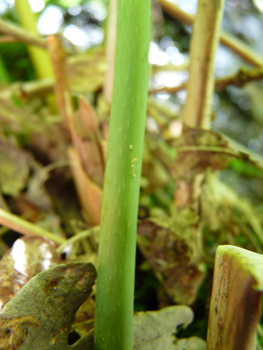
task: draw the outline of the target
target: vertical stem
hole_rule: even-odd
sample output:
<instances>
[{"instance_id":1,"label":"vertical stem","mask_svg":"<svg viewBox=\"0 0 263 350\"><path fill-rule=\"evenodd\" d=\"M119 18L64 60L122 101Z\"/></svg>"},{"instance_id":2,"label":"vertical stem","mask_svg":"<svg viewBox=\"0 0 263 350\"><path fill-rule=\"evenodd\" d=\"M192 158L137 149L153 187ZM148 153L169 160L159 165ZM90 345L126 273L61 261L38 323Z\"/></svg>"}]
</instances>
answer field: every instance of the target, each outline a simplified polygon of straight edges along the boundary
<instances>
[{"instance_id":1,"label":"vertical stem","mask_svg":"<svg viewBox=\"0 0 263 350\"><path fill-rule=\"evenodd\" d=\"M95 326L95 350L131 350L133 346L133 337L132 333L133 321L135 259L138 205L142 157L146 112L148 80L148 57L150 37L150 12L151 4L150 0L118 0L115 70L108 150L104 186L100 237Z\"/></svg>"},{"instance_id":2,"label":"vertical stem","mask_svg":"<svg viewBox=\"0 0 263 350\"><path fill-rule=\"evenodd\" d=\"M189 81L187 85L187 98L183 113L183 119L184 123L191 127L210 128L211 110L211 104L214 87L214 59L219 40L220 28L223 11L224 0L199 0L197 15L194 22L193 31L190 48L190 74Z\"/></svg>"},{"instance_id":3,"label":"vertical stem","mask_svg":"<svg viewBox=\"0 0 263 350\"><path fill-rule=\"evenodd\" d=\"M11 80L10 76L6 68L6 67L4 62L1 55L0 58L0 86L9 84Z\"/></svg>"},{"instance_id":4,"label":"vertical stem","mask_svg":"<svg viewBox=\"0 0 263 350\"><path fill-rule=\"evenodd\" d=\"M189 80L187 86L187 97L183 112L183 121L187 126L208 129L210 128L211 112L211 106L214 88L214 63L215 55L219 40L220 28L223 11L224 0L198 0L198 10L194 22L190 48L190 59ZM195 176L192 182L187 182L183 179L177 179L177 189L175 195L175 203L178 208L183 208L191 203L196 207L198 200L203 179L203 174Z\"/></svg>"},{"instance_id":5,"label":"vertical stem","mask_svg":"<svg viewBox=\"0 0 263 350\"><path fill-rule=\"evenodd\" d=\"M29 52L34 68L39 79L43 78L52 77L54 76L51 61L48 54L45 50L38 47L32 46L30 45L28 48ZM23 27L24 28L29 30L35 33L38 33L37 26L37 16L31 12L30 6L27 0L16 0L15 2L16 10L19 20Z\"/></svg>"},{"instance_id":6,"label":"vertical stem","mask_svg":"<svg viewBox=\"0 0 263 350\"><path fill-rule=\"evenodd\" d=\"M115 50L116 38L116 34L117 12L117 0L111 0L110 2L108 16L107 28L106 49L107 69L105 81L104 86L104 95L108 103L112 103L112 94L113 88L114 70Z\"/></svg>"},{"instance_id":7,"label":"vertical stem","mask_svg":"<svg viewBox=\"0 0 263 350\"><path fill-rule=\"evenodd\" d=\"M38 78L42 79L54 76L53 70L50 58L46 50L38 47L29 45L28 48L29 54L35 71ZM37 26L37 16L31 11L30 6L27 0L15 0L15 5L17 14L20 22L24 28L29 30L35 33L38 33ZM47 95L47 101L51 111L55 112L56 110L55 98L51 95Z\"/></svg>"}]
</instances>

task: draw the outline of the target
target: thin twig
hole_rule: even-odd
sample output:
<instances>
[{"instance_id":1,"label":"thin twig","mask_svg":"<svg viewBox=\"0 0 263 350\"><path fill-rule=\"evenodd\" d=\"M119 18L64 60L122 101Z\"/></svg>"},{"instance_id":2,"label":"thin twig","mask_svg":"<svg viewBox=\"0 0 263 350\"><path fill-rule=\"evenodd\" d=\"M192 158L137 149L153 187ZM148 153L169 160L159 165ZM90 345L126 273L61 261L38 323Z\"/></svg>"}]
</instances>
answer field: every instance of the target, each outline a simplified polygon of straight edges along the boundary
<instances>
[{"instance_id":1,"label":"thin twig","mask_svg":"<svg viewBox=\"0 0 263 350\"><path fill-rule=\"evenodd\" d=\"M29 98L27 99L33 98L39 96L43 96L53 92L54 86L54 78L50 77L51 78L47 78L39 80L23 83L20 86L20 90L23 98Z\"/></svg>"},{"instance_id":2,"label":"thin twig","mask_svg":"<svg viewBox=\"0 0 263 350\"><path fill-rule=\"evenodd\" d=\"M0 36L0 44L9 43L19 42L20 41L13 36L9 35L4 35L6 36Z\"/></svg>"},{"instance_id":3,"label":"thin twig","mask_svg":"<svg viewBox=\"0 0 263 350\"><path fill-rule=\"evenodd\" d=\"M220 38L220 42L231 49L241 57L247 62L258 67L263 67L263 57L252 49L246 44L237 38L230 34L225 31L221 31ZM192 25L194 21L194 16L190 15L179 8L179 7L167 0L158 0L158 2L165 12L169 13L173 17L189 25Z\"/></svg>"},{"instance_id":4,"label":"thin twig","mask_svg":"<svg viewBox=\"0 0 263 350\"><path fill-rule=\"evenodd\" d=\"M18 216L8 212L2 209L0 209L0 224L9 228L19 233L27 235L34 235L44 237L56 243L61 244L67 241L63 238L50 232L45 230L38 226L27 221L23 219Z\"/></svg>"},{"instance_id":5,"label":"thin twig","mask_svg":"<svg viewBox=\"0 0 263 350\"><path fill-rule=\"evenodd\" d=\"M230 85L235 85L233 86L241 87L247 83L253 81L263 80L263 69L261 68L255 68L249 69L241 67L239 71L236 73L232 75L216 79L215 84L215 88L216 90L220 90L225 88ZM186 89L187 83L188 82L186 82L174 87L168 87L166 86L162 88L154 89L150 89L148 92L149 95L156 94L160 92L166 92L172 94L176 93L184 89Z\"/></svg>"},{"instance_id":6,"label":"thin twig","mask_svg":"<svg viewBox=\"0 0 263 350\"><path fill-rule=\"evenodd\" d=\"M0 19L0 33L3 33L9 36L13 37L18 40L24 42L28 44L32 44L38 46L42 48L46 48L46 41L38 35L34 33L24 29L23 28L12 23L7 21L5 21L2 19Z\"/></svg>"},{"instance_id":7,"label":"thin twig","mask_svg":"<svg viewBox=\"0 0 263 350\"><path fill-rule=\"evenodd\" d=\"M91 234L94 233L98 233L100 229L100 226L95 226L91 228L83 231L73 236L63 243L57 248L57 253L60 254L62 253L67 246L75 243L80 240L90 237Z\"/></svg>"}]
</instances>

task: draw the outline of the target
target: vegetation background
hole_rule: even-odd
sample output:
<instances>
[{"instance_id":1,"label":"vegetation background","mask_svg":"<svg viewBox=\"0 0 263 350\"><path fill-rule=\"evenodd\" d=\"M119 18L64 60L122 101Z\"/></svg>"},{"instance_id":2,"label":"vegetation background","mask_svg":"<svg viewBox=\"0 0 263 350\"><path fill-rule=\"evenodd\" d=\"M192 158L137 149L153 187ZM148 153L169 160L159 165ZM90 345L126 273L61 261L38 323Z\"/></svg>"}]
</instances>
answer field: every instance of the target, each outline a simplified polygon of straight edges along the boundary
<instances>
[{"instance_id":1,"label":"vegetation background","mask_svg":"<svg viewBox=\"0 0 263 350\"><path fill-rule=\"evenodd\" d=\"M135 311L157 310L175 304L190 305L196 318L187 328L177 330L177 339L195 336L206 339L209 306L211 293L215 251L218 245L231 244L262 254L263 144L262 74L263 60L263 3L259 0L226 0L222 28L247 44L251 51L252 62L229 47L219 44L215 60L215 91L213 97L211 130L203 131L195 127L183 128L182 112L186 99L185 83L188 79L189 49L192 27L179 16L178 12L167 9L168 0L152 1L152 34L149 58L150 72L146 127L139 206L135 293ZM69 261L90 261L97 265L98 237L107 141L108 137L112 79L111 51L114 41L111 32L114 21L109 19L109 1L97 0L77 1L29 1L34 17L23 14L18 7L26 8L26 1L1 0L0 47L0 171L1 196L0 205L3 210L0 214L0 255L2 259L0 270L0 298L3 307L30 278L50 266ZM95 310L95 291L77 314L75 324L86 322L85 327L75 326L72 341L92 329ZM48 35L47 50L33 53L29 30L34 31L34 20L42 37L38 36L37 47ZM172 1L177 8L194 15L197 7L196 0ZM178 194L178 188L188 194L184 182L190 183L200 173L204 177L187 199ZM29 238L32 233L49 238L58 247L38 238ZM7 20L19 26L18 34L11 28L4 25ZM136 170L137 159L133 157L131 148L131 163ZM260 334L257 348L261 349L262 340ZM17 272L16 267L23 264L23 271Z\"/></svg>"}]
</instances>

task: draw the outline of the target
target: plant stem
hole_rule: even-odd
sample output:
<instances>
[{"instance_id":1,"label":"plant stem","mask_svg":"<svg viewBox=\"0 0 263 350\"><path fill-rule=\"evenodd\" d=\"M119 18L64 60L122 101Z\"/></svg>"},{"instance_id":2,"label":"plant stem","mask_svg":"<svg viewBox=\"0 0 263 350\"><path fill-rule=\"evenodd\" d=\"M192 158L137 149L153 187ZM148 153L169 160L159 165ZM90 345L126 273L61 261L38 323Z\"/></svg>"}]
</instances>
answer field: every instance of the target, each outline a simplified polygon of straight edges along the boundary
<instances>
[{"instance_id":1,"label":"plant stem","mask_svg":"<svg viewBox=\"0 0 263 350\"><path fill-rule=\"evenodd\" d=\"M54 77L51 61L46 50L33 46L29 46L28 49L38 78ZM29 30L34 33L38 33L37 28L37 18L35 14L31 12L29 4L27 0L15 0L16 11L20 22L24 28Z\"/></svg>"},{"instance_id":2,"label":"plant stem","mask_svg":"<svg viewBox=\"0 0 263 350\"><path fill-rule=\"evenodd\" d=\"M132 332L133 322L134 284L137 222L140 180L147 100L148 74L148 57L150 37L150 14L151 4L150 0L118 0L115 70L108 150L104 186L100 237L95 326L95 350L131 350L133 346L133 336Z\"/></svg>"},{"instance_id":3,"label":"plant stem","mask_svg":"<svg viewBox=\"0 0 263 350\"><path fill-rule=\"evenodd\" d=\"M88 238L92 233L99 233L100 229L100 226L95 226L91 228L80 232L77 234L71 237L63 243L57 248L57 253L59 254L63 253L63 251L67 246L75 243L79 241L80 240ZM0 234L1 236L1 232Z\"/></svg>"},{"instance_id":4,"label":"plant stem","mask_svg":"<svg viewBox=\"0 0 263 350\"><path fill-rule=\"evenodd\" d=\"M23 42L28 44L35 45L44 49L46 48L46 40L43 39L37 32L35 27L31 26L27 29L31 29L30 31L19 26L11 22L0 19L0 32L6 34L6 38L10 40L12 39L15 40ZM36 27L36 25L36 20L35 22L34 21ZM3 39L3 36L0 38Z\"/></svg>"},{"instance_id":5,"label":"plant stem","mask_svg":"<svg viewBox=\"0 0 263 350\"><path fill-rule=\"evenodd\" d=\"M6 68L6 67L4 62L1 55L0 58L0 86L9 84L11 80L10 76Z\"/></svg>"},{"instance_id":6,"label":"plant stem","mask_svg":"<svg viewBox=\"0 0 263 350\"><path fill-rule=\"evenodd\" d=\"M53 69L50 58L47 52L42 48L29 45L28 49L36 74L39 79L42 79L50 77L54 77ZM37 16L31 12L30 7L28 0L15 0L15 5L17 14L20 22L24 28L29 30L34 33L38 33L37 26ZM54 112L56 111L56 108L54 96L50 95L47 97L47 101L51 110Z\"/></svg>"},{"instance_id":7,"label":"plant stem","mask_svg":"<svg viewBox=\"0 0 263 350\"><path fill-rule=\"evenodd\" d=\"M29 235L35 235L43 237L51 240L56 243L61 244L66 242L66 239L59 236L51 233L34 224L23 219L16 215L10 213L0 208L0 224L22 234Z\"/></svg>"},{"instance_id":8,"label":"plant stem","mask_svg":"<svg viewBox=\"0 0 263 350\"><path fill-rule=\"evenodd\" d=\"M211 105L214 86L214 62L215 54L219 40L220 27L223 11L224 0L198 0L198 10L194 23L190 49L190 57L189 80L187 86L187 98L183 113L183 122L191 127L210 128L211 110Z\"/></svg>"},{"instance_id":9,"label":"plant stem","mask_svg":"<svg viewBox=\"0 0 263 350\"><path fill-rule=\"evenodd\" d=\"M258 67L263 67L263 57L252 49L247 44L225 31L221 31L220 38L221 43L231 49L236 53L243 59L249 63ZM192 25L194 21L194 16L193 16L182 10L177 6L173 3L168 0L158 0L158 2L165 12L166 12L173 17L189 25Z\"/></svg>"},{"instance_id":10,"label":"plant stem","mask_svg":"<svg viewBox=\"0 0 263 350\"><path fill-rule=\"evenodd\" d=\"M115 54L116 34L117 12L117 0L111 0L109 6L109 10L107 28L106 46L107 50L106 49L107 68L104 86L104 95L107 101L107 102L111 104L112 100L113 83L114 75L114 66Z\"/></svg>"}]
</instances>

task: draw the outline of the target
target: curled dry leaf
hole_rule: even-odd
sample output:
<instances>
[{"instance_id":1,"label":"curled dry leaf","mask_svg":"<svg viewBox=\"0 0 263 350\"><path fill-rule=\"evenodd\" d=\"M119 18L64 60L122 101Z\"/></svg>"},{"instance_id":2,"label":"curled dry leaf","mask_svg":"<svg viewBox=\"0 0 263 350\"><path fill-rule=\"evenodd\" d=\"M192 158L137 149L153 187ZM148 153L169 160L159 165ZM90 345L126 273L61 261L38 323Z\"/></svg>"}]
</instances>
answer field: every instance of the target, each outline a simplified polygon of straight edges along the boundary
<instances>
[{"instance_id":1,"label":"curled dry leaf","mask_svg":"<svg viewBox=\"0 0 263 350\"><path fill-rule=\"evenodd\" d=\"M93 339L90 335L82 338L72 346L68 346L68 338L74 316L78 308L87 298L90 294L96 277L96 272L94 266L89 263L82 263L78 262L56 266L40 273L29 281L12 300L10 300L0 313L0 338L1 350L16 349L20 344L19 350L34 350L38 349L53 350L62 350L70 349L75 350L86 349L90 349L90 345Z\"/></svg>"},{"instance_id":2,"label":"curled dry leaf","mask_svg":"<svg viewBox=\"0 0 263 350\"><path fill-rule=\"evenodd\" d=\"M164 290L173 301L180 304L192 304L196 298L198 290L204 278L204 273L200 267L202 252L197 249L195 237L194 224L196 218L190 213L181 212L181 217L185 219L185 225L182 223L174 223L172 218L167 217L163 220L159 219L152 219L146 220L139 224L138 231L138 245L144 256L149 262L151 267L159 280L163 285Z\"/></svg>"},{"instance_id":3,"label":"curled dry leaf","mask_svg":"<svg viewBox=\"0 0 263 350\"><path fill-rule=\"evenodd\" d=\"M133 328L134 329L133 346L133 350L177 350L174 343L176 339L173 335L177 328L177 327L182 325L186 326L193 321L193 311L188 306L178 305L167 307L158 311L140 312L134 315Z\"/></svg>"},{"instance_id":4,"label":"curled dry leaf","mask_svg":"<svg viewBox=\"0 0 263 350\"><path fill-rule=\"evenodd\" d=\"M75 147L79 154L81 161L82 166L86 173L89 178L100 187L104 186L103 185L104 173L104 165L103 152L101 144L102 135L100 135L100 131L96 119L95 113L90 104L86 101L84 97L80 97L79 102L79 108L75 118L75 129L71 131Z\"/></svg>"},{"instance_id":5,"label":"curled dry leaf","mask_svg":"<svg viewBox=\"0 0 263 350\"><path fill-rule=\"evenodd\" d=\"M90 180L83 169L81 163L79 156L75 149L71 148L69 151L69 157L72 163L72 170L75 183L80 200L85 214L88 220L92 226L99 225L100 221L102 200L102 189Z\"/></svg>"},{"instance_id":6,"label":"curled dry leaf","mask_svg":"<svg viewBox=\"0 0 263 350\"><path fill-rule=\"evenodd\" d=\"M41 237L25 237L15 241L13 247L5 254L0 263L0 310L4 307L10 299L12 299L31 278L40 272L58 264L60 261L58 254L56 252L56 247L53 242Z\"/></svg>"},{"instance_id":7,"label":"curled dry leaf","mask_svg":"<svg viewBox=\"0 0 263 350\"><path fill-rule=\"evenodd\" d=\"M223 136L211 130L197 129L184 126L183 129L182 136L175 142L172 143L178 147L178 155L171 168L174 177L178 178L182 178L190 182L194 177L196 175L204 172L207 167L209 167L213 170L217 170L226 168L230 161L240 156L239 153L229 148L227 142L223 137Z\"/></svg>"},{"instance_id":8,"label":"curled dry leaf","mask_svg":"<svg viewBox=\"0 0 263 350\"><path fill-rule=\"evenodd\" d=\"M87 53L80 54L68 57L66 61L66 69L68 77L71 90L76 93L80 93L84 94L90 92L94 92L99 89L103 86L105 77L106 69L106 64L105 55L104 51L100 49L91 50Z\"/></svg>"},{"instance_id":9,"label":"curled dry leaf","mask_svg":"<svg viewBox=\"0 0 263 350\"><path fill-rule=\"evenodd\" d=\"M31 156L26 152L18 148L16 145L1 138L0 143L0 172L1 190L4 194L13 196L17 196L21 190L25 188L27 181L29 177L30 167L30 160Z\"/></svg>"}]
</instances>

